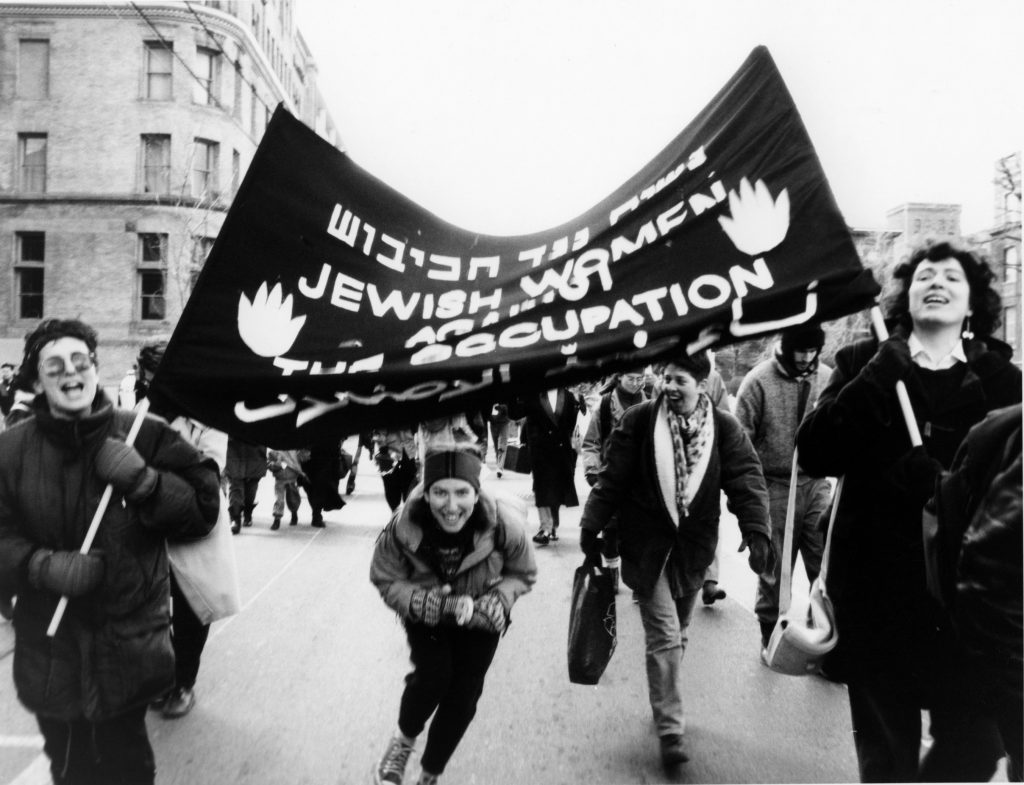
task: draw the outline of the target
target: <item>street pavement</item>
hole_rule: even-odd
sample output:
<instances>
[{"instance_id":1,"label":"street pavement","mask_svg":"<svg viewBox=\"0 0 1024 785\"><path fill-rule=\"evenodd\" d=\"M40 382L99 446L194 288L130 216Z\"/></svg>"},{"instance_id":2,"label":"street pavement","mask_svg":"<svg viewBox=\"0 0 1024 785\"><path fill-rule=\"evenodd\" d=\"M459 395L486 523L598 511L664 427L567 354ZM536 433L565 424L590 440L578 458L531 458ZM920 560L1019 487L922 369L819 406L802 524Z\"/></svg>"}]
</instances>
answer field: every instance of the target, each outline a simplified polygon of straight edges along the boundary
<instances>
[{"instance_id":1,"label":"street pavement","mask_svg":"<svg viewBox=\"0 0 1024 785\"><path fill-rule=\"evenodd\" d=\"M758 660L759 631L753 614L754 577L747 568L734 518L723 511L721 584L728 592L727 600L695 610L684 667L689 763L670 773L662 769L646 694L642 630L637 609L624 586L618 598L618 647L599 686L570 685L567 675L566 635L572 574L581 561L578 545L579 508L562 511L561 540L538 550L539 582L515 606L509 631L500 644L475 718L441 781L469 785L531 785L659 783L850 782L858 779L844 688L815 677L788 677L770 672ZM299 526L269 531L272 478L263 480L253 526L235 537L243 612L213 625L198 680L196 708L184 718L170 721L151 711L147 722L156 753L159 785L350 785L372 782L371 770L394 728L409 655L401 626L368 581L368 567L376 536L389 517L380 478L367 460L346 508L326 514L327 528L312 529L304 501ZM17 702L11 679L10 628L0 624L0 784L37 785L48 782L46 761L33 719ZM486 487L529 500L529 534L538 528L527 475L485 473ZM414 780L423 738L406 774ZM795 596L806 591L806 579L797 574ZM588 490L580 475L577 481L582 502Z\"/></svg>"}]
</instances>

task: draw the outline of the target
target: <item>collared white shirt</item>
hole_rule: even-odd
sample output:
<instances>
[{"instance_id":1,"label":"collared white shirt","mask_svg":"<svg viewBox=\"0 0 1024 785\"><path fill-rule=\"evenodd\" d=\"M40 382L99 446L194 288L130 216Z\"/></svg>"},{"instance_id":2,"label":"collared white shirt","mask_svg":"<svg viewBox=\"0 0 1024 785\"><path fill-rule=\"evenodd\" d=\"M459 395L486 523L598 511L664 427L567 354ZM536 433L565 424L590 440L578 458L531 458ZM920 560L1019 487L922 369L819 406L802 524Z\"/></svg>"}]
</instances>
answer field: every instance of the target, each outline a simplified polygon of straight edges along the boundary
<instances>
[{"instance_id":1,"label":"collared white shirt","mask_svg":"<svg viewBox=\"0 0 1024 785\"><path fill-rule=\"evenodd\" d=\"M967 363L967 359L964 350L962 341L957 341L950 353L943 357L933 358L923 346L917 337L912 332L907 341L909 352L914 363L920 367L930 370L942 370L951 368L959 362Z\"/></svg>"}]
</instances>

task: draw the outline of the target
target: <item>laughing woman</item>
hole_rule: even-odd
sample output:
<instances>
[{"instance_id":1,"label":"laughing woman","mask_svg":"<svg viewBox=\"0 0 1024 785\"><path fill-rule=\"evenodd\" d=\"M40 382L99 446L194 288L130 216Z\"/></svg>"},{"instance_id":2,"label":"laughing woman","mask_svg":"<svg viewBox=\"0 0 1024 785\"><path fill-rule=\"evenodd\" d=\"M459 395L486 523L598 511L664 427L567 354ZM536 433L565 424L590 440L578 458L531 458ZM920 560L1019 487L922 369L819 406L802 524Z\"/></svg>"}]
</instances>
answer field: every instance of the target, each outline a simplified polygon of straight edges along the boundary
<instances>
[{"instance_id":1,"label":"laughing woman","mask_svg":"<svg viewBox=\"0 0 1024 785\"><path fill-rule=\"evenodd\" d=\"M378 538L369 575L387 605L402 618L411 650L412 673L408 674L400 705L397 730L375 769L375 784L399 785L416 739L433 715L421 761L422 769L418 785L435 784L473 718L501 634L506 630L512 605L536 580L534 555L525 533L525 507L516 501L496 498L480 488L481 461L473 446L439 446L425 456L422 485L416 488Z\"/></svg>"},{"instance_id":2,"label":"laughing woman","mask_svg":"<svg viewBox=\"0 0 1024 785\"><path fill-rule=\"evenodd\" d=\"M1002 753L992 723L971 710L957 648L926 592L921 516L923 505L933 493L939 472L950 464L967 431L991 410L1021 401L1021 371L1010 362L1010 348L992 336L1002 310L988 265L972 254L943 242L920 249L894 271L895 292L889 307L893 336L880 344L871 338L843 348L835 355L835 372L797 434L802 468L814 476L845 476L845 487L834 527L828 588L837 612L840 643L826 664L829 675L847 682L854 736L862 781L987 781ZM894 391L899 380L906 384L924 444L912 450ZM921 710L929 710L932 746L921 758Z\"/></svg>"}]
</instances>

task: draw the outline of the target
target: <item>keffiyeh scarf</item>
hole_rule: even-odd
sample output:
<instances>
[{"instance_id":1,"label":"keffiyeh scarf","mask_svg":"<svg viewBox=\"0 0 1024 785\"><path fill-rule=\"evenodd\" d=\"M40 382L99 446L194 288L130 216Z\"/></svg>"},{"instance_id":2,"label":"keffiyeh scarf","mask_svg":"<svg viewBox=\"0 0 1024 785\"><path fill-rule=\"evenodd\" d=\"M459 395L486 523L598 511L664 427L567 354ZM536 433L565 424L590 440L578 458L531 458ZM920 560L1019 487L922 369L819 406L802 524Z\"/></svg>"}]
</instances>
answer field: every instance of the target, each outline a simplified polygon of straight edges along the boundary
<instances>
[{"instance_id":1,"label":"keffiyeh scarf","mask_svg":"<svg viewBox=\"0 0 1024 785\"><path fill-rule=\"evenodd\" d=\"M710 400L705 394L701 394L696 407L688 417L668 409L668 420L672 443L676 482L675 492L677 506L683 514L688 514L690 502L695 494L701 478L696 478L696 483L690 483L693 473L713 439L713 419L710 415Z\"/></svg>"}]
</instances>

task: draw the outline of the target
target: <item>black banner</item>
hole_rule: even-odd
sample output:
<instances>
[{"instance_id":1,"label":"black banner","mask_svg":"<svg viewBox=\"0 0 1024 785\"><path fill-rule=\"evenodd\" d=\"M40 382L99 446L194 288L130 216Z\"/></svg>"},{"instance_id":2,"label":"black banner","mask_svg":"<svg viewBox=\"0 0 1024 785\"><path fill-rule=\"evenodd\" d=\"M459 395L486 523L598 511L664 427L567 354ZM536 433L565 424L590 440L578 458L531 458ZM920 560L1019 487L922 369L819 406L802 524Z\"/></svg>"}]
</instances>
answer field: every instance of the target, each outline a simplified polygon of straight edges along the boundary
<instances>
[{"instance_id":1,"label":"black banner","mask_svg":"<svg viewBox=\"0 0 1024 785\"><path fill-rule=\"evenodd\" d=\"M760 46L699 116L638 174L584 215L555 229L525 236L499 237L471 233L442 221L374 178L280 107L268 127L165 354L150 393L201 421L250 441L283 448L307 445L324 434L344 435L375 425L413 424L429 417L486 406L517 393L544 390L656 361L680 345L725 344L777 331L789 325L837 318L872 305L878 288L861 263L798 112L767 50Z\"/></svg>"}]
</instances>

